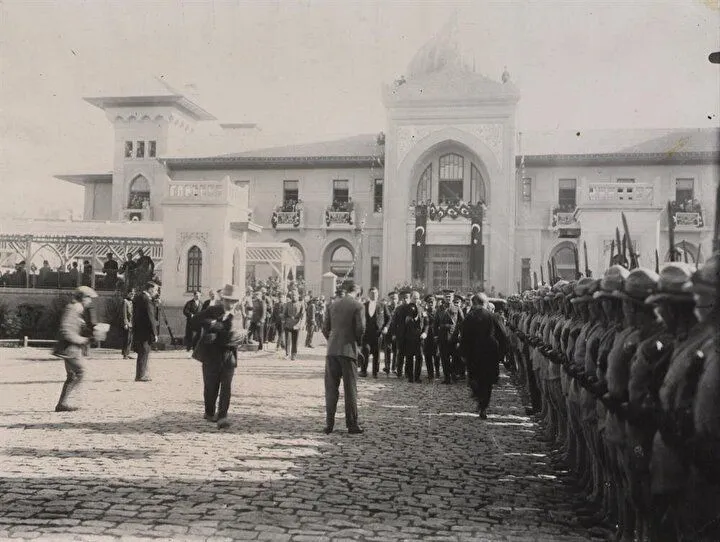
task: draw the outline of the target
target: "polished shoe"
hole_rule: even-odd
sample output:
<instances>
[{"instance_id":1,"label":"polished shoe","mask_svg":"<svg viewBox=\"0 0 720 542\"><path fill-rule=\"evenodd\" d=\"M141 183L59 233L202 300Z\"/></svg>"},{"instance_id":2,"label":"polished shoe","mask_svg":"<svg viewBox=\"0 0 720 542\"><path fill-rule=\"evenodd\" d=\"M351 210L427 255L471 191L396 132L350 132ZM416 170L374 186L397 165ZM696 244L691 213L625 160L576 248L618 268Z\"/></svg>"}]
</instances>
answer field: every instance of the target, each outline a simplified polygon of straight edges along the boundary
<instances>
[{"instance_id":1,"label":"polished shoe","mask_svg":"<svg viewBox=\"0 0 720 542\"><path fill-rule=\"evenodd\" d=\"M291 355L290 359L291 361L295 361L296 360L296 356L295 355Z\"/></svg>"},{"instance_id":2,"label":"polished shoe","mask_svg":"<svg viewBox=\"0 0 720 542\"><path fill-rule=\"evenodd\" d=\"M389 375L390 371L391 370L387 367L386 366L383 370L383 372L388 375Z\"/></svg>"},{"instance_id":3,"label":"polished shoe","mask_svg":"<svg viewBox=\"0 0 720 542\"><path fill-rule=\"evenodd\" d=\"M485 420L487 419L487 415L485 409L481 409L479 412L479 418Z\"/></svg>"},{"instance_id":4,"label":"polished shoe","mask_svg":"<svg viewBox=\"0 0 720 542\"><path fill-rule=\"evenodd\" d=\"M218 421L218 418L216 414L206 414L208 413L204 414L204 419L207 421L213 422L213 423Z\"/></svg>"},{"instance_id":5,"label":"polished shoe","mask_svg":"<svg viewBox=\"0 0 720 542\"><path fill-rule=\"evenodd\" d=\"M348 428L348 434L360 434L364 433L364 429L363 429L359 426L355 426Z\"/></svg>"},{"instance_id":6,"label":"polished shoe","mask_svg":"<svg viewBox=\"0 0 720 542\"><path fill-rule=\"evenodd\" d=\"M328 424L324 427L323 432L324 434L328 434L332 433L334 428L333 424Z\"/></svg>"},{"instance_id":7,"label":"polished shoe","mask_svg":"<svg viewBox=\"0 0 720 542\"><path fill-rule=\"evenodd\" d=\"M63 404L58 404L55 408L55 412L73 412L78 410L78 407L71 406Z\"/></svg>"},{"instance_id":8,"label":"polished shoe","mask_svg":"<svg viewBox=\"0 0 720 542\"><path fill-rule=\"evenodd\" d=\"M221 418L218 418L217 423L217 428L220 429L224 429L229 427L230 423L226 416Z\"/></svg>"},{"instance_id":9,"label":"polished shoe","mask_svg":"<svg viewBox=\"0 0 720 542\"><path fill-rule=\"evenodd\" d=\"M368 373L365 371L360 371L359 374L360 377L367 377Z\"/></svg>"},{"instance_id":10,"label":"polished shoe","mask_svg":"<svg viewBox=\"0 0 720 542\"><path fill-rule=\"evenodd\" d=\"M138 382L151 382L152 380L151 378L146 376L147 377L136 378L135 381Z\"/></svg>"},{"instance_id":11,"label":"polished shoe","mask_svg":"<svg viewBox=\"0 0 720 542\"><path fill-rule=\"evenodd\" d=\"M377 372L373 372L372 374L373 378L377 378L378 377L378 373Z\"/></svg>"}]
</instances>

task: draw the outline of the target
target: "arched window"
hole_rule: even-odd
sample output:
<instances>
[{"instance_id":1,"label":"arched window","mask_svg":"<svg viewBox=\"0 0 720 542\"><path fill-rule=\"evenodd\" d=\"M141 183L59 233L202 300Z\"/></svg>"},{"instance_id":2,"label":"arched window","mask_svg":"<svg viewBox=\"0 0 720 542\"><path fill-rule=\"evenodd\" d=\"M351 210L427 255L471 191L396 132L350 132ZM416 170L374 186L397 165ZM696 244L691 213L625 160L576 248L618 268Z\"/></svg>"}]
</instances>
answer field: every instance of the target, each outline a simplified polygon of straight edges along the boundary
<instances>
[{"instance_id":1,"label":"arched window","mask_svg":"<svg viewBox=\"0 0 720 542\"><path fill-rule=\"evenodd\" d=\"M416 200L417 204L430 200L432 196L431 192L432 180L432 164L429 164L420 177L418 184L417 191Z\"/></svg>"},{"instance_id":2,"label":"arched window","mask_svg":"<svg viewBox=\"0 0 720 542\"><path fill-rule=\"evenodd\" d=\"M487 203L486 197L485 184L479 169L473 164L471 164L471 187L470 202L473 203L479 203L477 202Z\"/></svg>"},{"instance_id":3,"label":"arched window","mask_svg":"<svg viewBox=\"0 0 720 542\"><path fill-rule=\"evenodd\" d=\"M350 280L354 275L354 257L350 248L344 245L341 245L333 250L330 260L330 270L341 279L345 278Z\"/></svg>"},{"instance_id":4,"label":"arched window","mask_svg":"<svg viewBox=\"0 0 720 542\"><path fill-rule=\"evenodd\" d=\"M575 255L571 243L564 243L556 247L551 258L554 258L556 270L559 276L558 279L564 279L570 281L575 280Z\"/></svg>"},{"instance_id":5,"label":"arched window","mask_svg":"<svg viewBox=\"0 0 720 542\"><path fill-rule=\"evenodd\" d=\"M464 161L463 157L457 154L452 153L441 156L439 160L439 186L439 203L455 203L463 199L464 171Z\"/></svg>"},{"instance_id":6,"label":"arched window","mask_svg":"<svg viewBox=\"0 0 720 542\"><path fill-rule=\"evenodd\" d=\"M142 209L150 207L150 188L148 180L144 176L140 175L133 180L130 186L128 204L128 209Z\"/></svg>"},{"instance_id":7,"label":"arched window","mask_svg":"<svg viewBox=\"0 0 720 542\"><path fill-rule=\"evenodd\" d=\"M201 249L194 245L188 250L187 257L187 269L186 292L193 292L201 289L202 265L202 254Z\"/></svg>"},{"instance_id":8,"label":"arched window","mask_svg":"<svg viewBox=\"0 0 720 542\"><path fill-rule=\"evenodd\" d=\"M305 278L304 267L304 253L302 248L295 240L287 239L283 242L290 245L291 250L293 254L297 259L300 263L296 266L295 277L293 277L297 280L301 280Z\"/></svg>"}]
</instances>

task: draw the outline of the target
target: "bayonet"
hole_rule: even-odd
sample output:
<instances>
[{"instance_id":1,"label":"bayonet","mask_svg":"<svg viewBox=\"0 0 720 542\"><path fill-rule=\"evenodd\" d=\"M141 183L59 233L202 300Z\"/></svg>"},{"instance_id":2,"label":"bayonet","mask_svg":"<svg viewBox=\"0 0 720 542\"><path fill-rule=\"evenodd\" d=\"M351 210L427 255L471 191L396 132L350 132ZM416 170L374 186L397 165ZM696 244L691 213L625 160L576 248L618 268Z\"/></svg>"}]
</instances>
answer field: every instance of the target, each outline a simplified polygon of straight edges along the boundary
<instances>
[{"instance_id":1,"label":"bayonet","mask_svg":"<svg viewBox=\"0 0 720 542\"><path fill-rule=\"evenodd\" d=\"M615 240L612 240L611 243L611 249L610 251L611 253L609 266L612 266L613 264L615 248Z\"/></svg>"},{"instance_id":2,"label":"bayonet","mask_svg":"<svg viewBox=\"0 0 720 542\"><path fill-rule=\"evenodd\" d=\"M630 232L626 215L622 211L621 215L627 241L627 246L629 250L630 256L630 269L634 269L639 267L638 258L634 251L633 245L631 239Z\"/></svg>"},{"instance_id":3,"label":"bayonet","mask_svg":"<svg viewBox=\"0 0 720 542\"><path fill-rule=\"evenodd\" d=\"M591 277L591 272L589 268L588 261L588 256L587 245L585 241L583 241L584 256L585 270L585 276L587 277Z\"/></svg>"},{"instance_id":4,"label":"bayonet","mask_svg":"<svg viewBox=\"0 0 720 542\"><path fill-rule=\"evenodd\" d=\"M543 267L541 264L540 268L541 284L544 284L545 282Z\"/></svg>"},{"instance_id":5,"label":"bayonet","mask_svg":"<svg viewBox=\"0 0 720 542\"><path fill-rule=\"evenodd\" d=\"M618 254L618 262L616 263L621 263L623 252L622 246L623 248L623 246L620 235L619 228L616 227L616 246Z\"/></svg>"},{"instance_id":6,"label":"bayonet","mask_svg":"<svg viewBox=\"0 0 720 542\"><path fill-rule=\"evenodd\" d=\"M534 278L534 289L537 289L538 285L538 280L537 271L535 271L533 272Z\"/></svg>"},{"instance_id":7,"label":"bayonet","mask_svg":"<svg viewBox=\"0 0 720 542\"><path fill-rule=\"evenodd\" d=\"M547 264L549 286L551 286L551 288L554 283L554 277L552 271L551 261L549 260L548 259Z\"/></svg>"},{"instance_id":8,"label":"bayonet","mask_svg":"<svg viewBox=\"0 0 720 542\"><path fill-rule=\"evenodd\" d=\"M686 242L684 239L682 243L683 245L683 257L684 263L688 264L688 256Z\"/></svg>"},{"instance_id":9,"label":"bayonet","mask_svg":"<svg viewBox=\"0 0 720 542\"><path fill-rule=\"evenodd\" d=\"M674 235L675 231L674 216L672 212L671 202L668 200L667 207L668 231L668 238L670 259L671 263L676 261L675 244L675 237Z\"/></svg>"},{"instance_id":10,"label":"bayonet","mask_svg":"<svg viewBox=\"0 0 720 542\"><path fill-rule=\"evenodd\" d=\"M580 269L579 252L577 246L578 245L573 245L573 251L575 270L575 274L574 279L576 280L580 278L581 276Z\"/></svg>"},{"instance_id":11,"label":"bayonet","mask_svg":"<svg viewBox=\"0 0 720 542\"><path fill-rule=\"evenodd\" d=\"M659 273L659 256L658 251L659 250L655 249L655 272L658 273Z\"/></svg>"},{"instance_id":12,"label":"bayonet","mask_svg":"<svg viewBox=\"0 0 720 542\"><path fill-rule=\"evenodd\" d=\"M695 259L695 264L696 271L698 270L701 257L701 253L702 245L700 242L698 245L698 248Z\"/></svg>"}]
</instances>

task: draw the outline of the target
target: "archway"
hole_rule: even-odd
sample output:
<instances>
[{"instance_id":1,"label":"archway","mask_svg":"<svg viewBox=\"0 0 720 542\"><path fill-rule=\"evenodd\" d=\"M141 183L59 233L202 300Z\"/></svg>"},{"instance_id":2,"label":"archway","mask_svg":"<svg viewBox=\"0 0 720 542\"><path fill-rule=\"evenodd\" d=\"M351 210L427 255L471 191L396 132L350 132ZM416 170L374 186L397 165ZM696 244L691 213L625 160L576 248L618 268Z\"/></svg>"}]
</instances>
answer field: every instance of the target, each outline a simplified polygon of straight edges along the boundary
<instances>
[{"instance_id":1,"label":"archway","mask_svg":"<svg viewBox=\"0 0 720 542\"><path fill-rule=\"evenodd\" d=\"M296 257L302 264L297 265L295 269L295 277L292 278L295 280L305 280L305 271L304 267L305 257L304 251L301 245L296 241L292 239L287 239L282 242L289 244L293 253Z\"/></svg>"},{"instance_id":2,"label":"archway","mask_svg":"<svg viewBox=\"0 0 720 542\"><path fill-rule=\"evenodd\" d=\"M558 276L557 278L571 281L576 279L575 272L575 244L569 241L564 241L555 246L550 253L550 260L554 259L555 266Z\"/></svg>"},{"instance_id":3,"label":"archway","mask_svg":"<svg viewBox=\"0 0 720 542\"><path fill-rule=\"evenodd\" d=\"M332 243L326 248L323 263L324 272L330 271L336 275L340 281L348 279L353 279L355 276L355 254L352 245L343 238Z\"/></svg>"},{"instance_id":4,"label":"archway","mask_svg":"<svg viewBox=\"0 0 720 542\"><path fill-rule=\"evenodd\" d=\"M698 245L686 241L682 241L675 244L675 253L674 261L678 262L697 263L698 255ZM669 249L665 255L664 262L670 262L671 260ZM700 253L700 264L704 260L703 256Z\"/></svg>"}]
</instances>

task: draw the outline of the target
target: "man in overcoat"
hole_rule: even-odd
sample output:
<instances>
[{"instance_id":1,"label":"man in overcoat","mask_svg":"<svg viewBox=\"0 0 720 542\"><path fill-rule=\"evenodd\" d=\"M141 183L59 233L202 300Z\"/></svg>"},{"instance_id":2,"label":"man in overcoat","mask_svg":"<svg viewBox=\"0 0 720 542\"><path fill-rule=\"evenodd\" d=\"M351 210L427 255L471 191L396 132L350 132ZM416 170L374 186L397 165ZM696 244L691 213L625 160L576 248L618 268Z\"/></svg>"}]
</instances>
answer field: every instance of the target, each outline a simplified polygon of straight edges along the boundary
<instances>
[{"instance_id":1,"label":"man in overcoat","mask_svg":"<svg viewBox=\"0 0 720 542\"><path fill-rule=\"evenodd\" d=\"M149 357L151 349L151 345L157 342L157 326L156 313L154 301L158 287L156 283L147 281L142 292L135 296L133 303L133 341L134 349L137 354L136 365L136 373L135 380L141 382L148 382L151 380L148 374Z\"/></svg>"}]
</instances>

